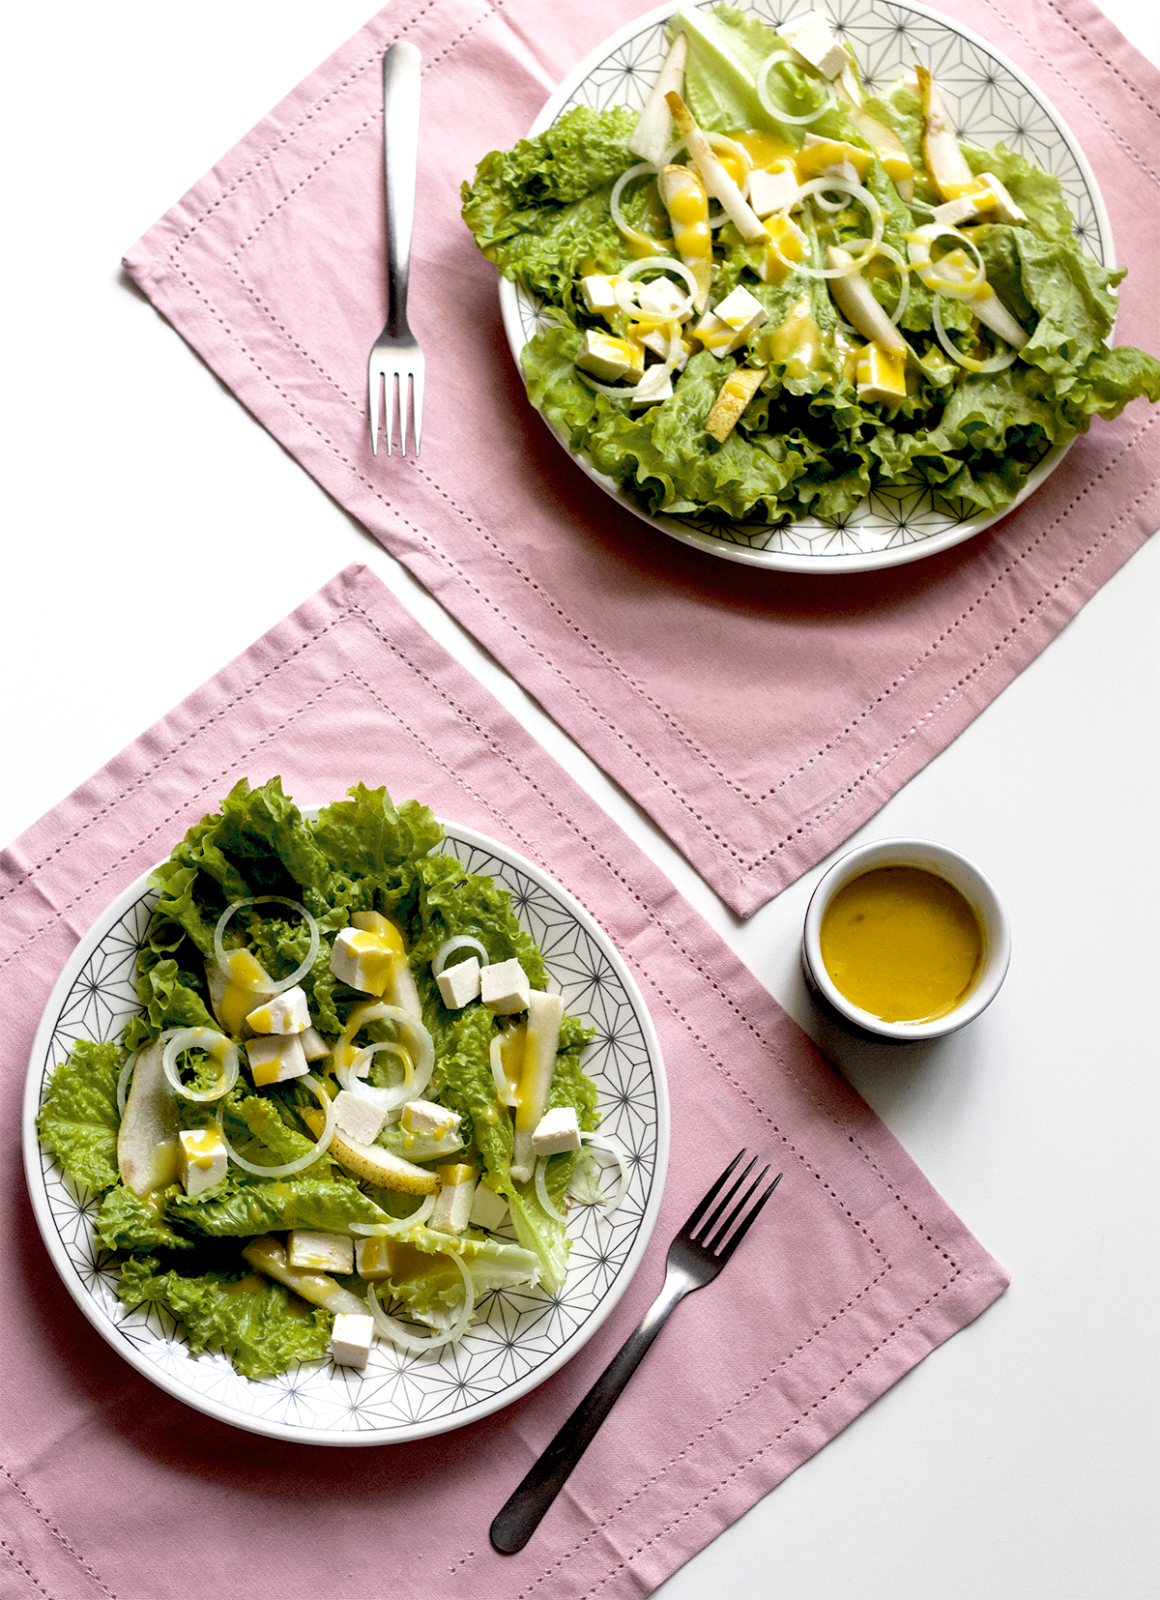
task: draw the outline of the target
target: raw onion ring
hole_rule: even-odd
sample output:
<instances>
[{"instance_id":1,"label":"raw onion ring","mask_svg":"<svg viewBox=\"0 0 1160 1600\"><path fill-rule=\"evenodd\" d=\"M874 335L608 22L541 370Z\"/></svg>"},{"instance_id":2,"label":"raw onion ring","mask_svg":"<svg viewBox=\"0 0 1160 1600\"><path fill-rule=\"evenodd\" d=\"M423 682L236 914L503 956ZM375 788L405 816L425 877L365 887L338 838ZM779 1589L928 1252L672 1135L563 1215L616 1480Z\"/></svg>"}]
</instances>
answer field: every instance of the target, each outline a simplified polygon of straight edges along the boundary
<instances>
[{"instance_id":1,"label":"raw onion ring","mask_svg":"<svg viewBox=\"0 0 1160 1600\"><path fill-rule=\"evenodd\" d=\"M393 1040L373 1043L361 1049L353 1061L336 1069L335 1076L347 1092L374 1105L388 1114L400 1110L407 1100L418 1098L421 1091L411 1092L415 1081L415 1071L412 1059L406 1050ZM373 1055L386 1050L402 1058L404 1075L402 1083L391 1086L370 1085L366 1080Z\"/></svg>"},{"instance_id":2,"label":"raw onion ring","mask_svg":"<svg viewBox=\"0 0 1160 1600\"><path fill-rule=\"evenodd\" d=\"M418 1353L438 1349L458 1341L466 1330L475 1306L475 1289L468 1269L457 1250L449 1248L434 1253L450 1255L464 1279L465 1293L464 1303L451 1328L442 1333L434 1333L424 1338L408 1333L399 1322L384 1311L378 1299L377 1285L373 1282L367 1284L367 1298L377 1330L402 1349Z\"/></svg>"},{"instance_id":3,"label":"raw onion ring","mask_svg":"<svg viewBox=\"0 0 1160 1600\"><path fill-rule=\"evenodd\" d=\"M432 1037L422 1021L403 1009L382 1002L357 1007L348 1020L347 1026L334 1048L331 1056L340 1061L345 1050L350 1047L356 1035L365 1026L374 1021L386 1021L394 1023L398 1040L414 1064L413 1098L420 1098L429 1083L434 1068L435 1052ZM342 1070L341 1064L336 1073Z\"/></svg>"},{"instance_id":4,"label":"raw onion ring","mask_svg":"<svg viewBox=\"0 0 1160 1600\"><path fill-rule=\"evenodd\" d=\"M963 368L976 373L991 374L1004 370L1015 362L1018 353L1013 346L1006 345L1005 350L983 361L965 355L954 344L945 328L941 312L941 295L935 294L933 305L933 322L937 339L944 351ZM999 335L994 335L1001 345L1005 343Z\"/></svg>"},{"instance_id":5,"label":"raw onion ring","mask_svg":"<svg viewBox=\"0 0 1160 1600\"><path fill-rule=\"evenodd\" d=\"M201 1026L165 1030L159 1040L163 1045L162 1067L167 1079L178 1095L188 1100L202 1103L218 1100L230 1090L237 1081L239 1072L239 1047L225 1035L213 1029ZM217 1083L208 1090L196 1090L182 1083L177 1068L177 1057L186 1050L197 1049L212 1055L215 1046L226 1046L225 1051L220 1060L220 1075Z\"/></svg>"},{"instance_id":6,"label":"raw onion ring","mask_svg":"<svg viewBox=\"0 0 1160 1600\"><path fill-rule=\"evenodd\" d=\"M441 945L431 963L432 976L438 978L446 969L450 955L460 949L469 948L477 952L482 966L490 965L490 957L486 949L480 941L469 935L460 935L449 939Z\"/></svg>"},{"instance_id":7,"label":"raw onion ring","mask_svg":"<svg viewBox=\"0 0 1160 1600\"><path fill-rule=\"evenodd\" d=\"M582 1132L580 1136L582 1144L601 1150L613 1157L619 1168L619 1182L614 1196L606 1205L604 1216L610 1217L619 1207L623 1201L630 1179L630 1166L628 1154L621 1143L612 1136L594 1132Z\"/></svg>"},{"instance_id":8,"label":"raw onion ring","mask_svg":"<svg viewBox=\"0 0 1160 1600\"><path fill-rule=\"evenodd\" d=\"M394 1219L388 1223L348 1223L350 1232L361 1237L392 1237L400 1235L409 1228L426 1222L432 1213L437 1198L436 1194L432 1193L424 1197L416 1210L405 1217Z\"/></svg>"},{"instance_id":9,"label":"raw onion ring","mask_svg":"<svg viewBox=\"0 0 1160 1600\"><path fill-rule=\"evenodd\" d=\"M315 1094L323 1109L325 1120L323 1131L312 1149L292 1161L278 1165L261 1165L250 1162L235 1151L225 1134L223 1108L218 1107L217 1122L218 1131L230 1160L243 1170L251 1174L268 1178L279 1178L289 1176L304 1170L318 1160L326 1151L334 1134L335 1124L333 1103L320 1080L312 1073L307 1073L298 1080Z\"/></svg>"},{"instance_id":10,"label":"raw onion ring","mask_svg":"<svg viewBox=\"0 0 1160 1600\"><path fill-rule=\"evenodd\" d=\"M548 1195L546 1187L546 1169L550 1158L546 1156L541 1156L536 1163L534 1171L534 1185L537 1198L541 1206L548 1215L561 1224L566 1223L566 1216L556 1208Z\"/></svg>"},{"instance_id":11,"label":"raw onion ring","mask_svg":"<svg viewBox=\"0 0 1160 1600\"><path fill-rule=\"evenodd\" d=\"M129 1083L140 1051L135 1051L130 1054L120 1072L116 1087L116 1098L119 1116L123 1119L127 1103Z\"/></svg>"},{"instance_id":12,"label":"raw onion ring","mask_svg":"<svg viewBox=\"0 0 1160 1600\"><path fill-rule=\"evenodd\" d=\"M783 255L775 237L771 241L772 249L787 267L811 277L826 279L844 276L866 265L880 249L885 217L875 196L861 184L839 176L814 178L800 186L798 198L803 199L826 192L838 192L862 204L872 221L871 239L863 241L865 248L861 255L853 259L849 265L836 268L817 268L803 261L794 261Z\"/></svg>"},{"instance_id":13,"label":"raw onion ring","mask_svg":"<svg viewBox=\"0 0 1160 1600\"><path fill-rule=\"evenodd\" d=\"M986 281L985 265L975 243L953 226L932 223L923 226L907 236L909 260L925 285L934 292L965 300L977 298L977 292ZM938 263L931 259L930 247L936 239L944 236L952 238L973 257L976 271L974 277L968 281L954 282L938 276Z\"/></svg>"},{"instance_id":14,"label":"raw onion ring","mask_svg":"<svg viewBox=\"0 0 1160 1600\"><path fill-rule=\"evenodd\" d=\"M491 1068L499 1102L506 1106L515 1107L518 1103L513 1087L508 1079L501 1059L505 1033L501 1030L494 1035L491 1042L489 1056Z\"/></svg>"},{"instance_id":15,"label":"raw onion ring","mask_svg":"<svg viewBox=\"0 0 1160 1600\"><path fill-rule=\"evenodd\" d=\"M320 946L320 936L317 921L302 904L286 897L271 895L244 898L231 903L221 915L214 931L214 952L218 965L228 978L232 976L223 942L224 928L235 912L248 905L275 903L288 906L298 911L306 921L310 931L310 941L307 956L290 975L270 985L268 992L274 996L293 986L312 968Z\"/></svg>"},{"instance_id":16,"label":"raw onion ring","mask_svg":"<svg viewBox=\"0 0 1160 1600\"><path fill-rule=\"evenodd\" d=\"M817 109L805 115L792 114L781 109L773 103L769 90L768 79L774 65L782 59L794 60L790 49L783 47L772 52L758 69L755 81L756 92L763 108L774 119L790 125L805 125L815 121L834 105L833 92L827 92L826 97Z\"/></svg>"},{"instance_id":17,"label":"raw onion ring","mask_svg":"<svg viewBox=\"0 0 1160 1600\"><path fill-rule=\"evenodd\" d=\"M622 214L620 203L621 195L629 183L640 177L657 175L658 169L650 162L645 161L635 164L620 175L613 187L609 203L613 221L621 235L631 243L640 243L648 246L651 254L661 254L663 250L663 241L658 240L629 224ZM650 256L642 258L648 260Z\"/></svg>"}]
</instances>

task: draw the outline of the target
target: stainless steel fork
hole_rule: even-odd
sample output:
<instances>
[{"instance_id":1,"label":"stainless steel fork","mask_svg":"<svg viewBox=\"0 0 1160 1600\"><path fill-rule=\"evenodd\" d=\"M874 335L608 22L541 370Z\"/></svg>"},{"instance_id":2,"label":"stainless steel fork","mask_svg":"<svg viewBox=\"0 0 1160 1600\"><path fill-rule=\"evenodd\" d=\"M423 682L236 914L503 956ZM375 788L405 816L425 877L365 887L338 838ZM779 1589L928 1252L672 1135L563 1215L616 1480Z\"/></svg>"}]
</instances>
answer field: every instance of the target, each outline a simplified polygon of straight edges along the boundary
<instances>
[{"instance_id":1,"label":"stainless steel fork","mask_svg":"<svg viewBox=\"0 0 1160 1600\"><path fill-rule=\"evenodd\" d=\"M400 422L400 453L406 456L409 379L415 456L419 454L422 426L424 357L408 325L406 311L418 152L421 52L405 40L390 47L383 56L383 131L386 202L388 318L382 332L371 349L368 366L369 408L372 452L377 455L381 389L385 383L384 419L387 454L392 450L396 387Z\"/></svg>"},{"instance_id":2,"label":"stainless steel fork","mask_svg":"<svg viewBox=\"0 0 1160 1600\"><path fill-rule=\"evenodd\" d=\"M752 1199L770 1171L768 1165L739 1196L757 1162L755 1157L722 1195L724 1187L746 1154L743 1148L710 1189L674 1239L667 1255L665 1286L649 1311L494 1519L489 1533L493 1546L502 1553L514 1553L523 1548L606 1417L675 1305L687 1294L708 1284L717 1276L780 1181L780 1173L757 1199Z\"/></svg>"}]
</instances>

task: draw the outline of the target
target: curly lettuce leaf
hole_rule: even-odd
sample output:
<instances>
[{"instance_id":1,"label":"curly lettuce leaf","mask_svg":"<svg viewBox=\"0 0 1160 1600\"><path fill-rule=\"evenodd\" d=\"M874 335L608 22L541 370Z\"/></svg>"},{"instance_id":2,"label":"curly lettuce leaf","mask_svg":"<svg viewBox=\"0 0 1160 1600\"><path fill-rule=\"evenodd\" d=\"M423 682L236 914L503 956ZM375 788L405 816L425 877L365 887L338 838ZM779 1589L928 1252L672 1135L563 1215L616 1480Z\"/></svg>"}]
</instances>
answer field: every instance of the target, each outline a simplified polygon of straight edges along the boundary
<instances>
[{"instance_id":1,"label":"curly lettuce leaf","mask_svg":"<svg viewBox=\"0 0 1160 1600\"><path fill-rule=\"evenodd\" d=\"M155 1257L132 1257L122 1266L117 1296L128 1305L158 1304L184 1326L191 1352L195 1357L207 1349L223 1351L243 1376L255 1380L280 1374L297 1362L308 1363L326 1358L333 1318L324 1310L307 1306L282 1286L252 1274L240 1275L215 1272L187 1278L175 1270L162 1271Z\"/></svg>"},{"instance_id":2,"label":"curly lettuce leaf","mask_svg":"<svg viewBox=\"0 0 1160 1600\"><path fill-rule=\"evenodd\" d=\"M98 1239L110 1250L142 1253L160 1249L184 1250L193 1248L192 1242L175 1231L166 1221L163 1214L166 1201L180 1192L175 1186L159 1194L152 1194L143 1199L122 1185L118 1185L105 1195L98 1213L96 1228Z\"/></svg>"},{"instance_id":3,"label":"curly lettuce leaf","mask_svg":"<svg viewBox=\"0 0 1160 1600\"><path fill-rule=\"evenodd\" d=\"M37 1119L37 1129L42 1145L55 1156L69 1179L100 1194L121 1182L117 1162L117 1135L120 1123L117 1101L117 1082L127 1054L116 1042L97 1043L78 1040L69 1058L56 1068Z\"/></svg>"}]
</instances>

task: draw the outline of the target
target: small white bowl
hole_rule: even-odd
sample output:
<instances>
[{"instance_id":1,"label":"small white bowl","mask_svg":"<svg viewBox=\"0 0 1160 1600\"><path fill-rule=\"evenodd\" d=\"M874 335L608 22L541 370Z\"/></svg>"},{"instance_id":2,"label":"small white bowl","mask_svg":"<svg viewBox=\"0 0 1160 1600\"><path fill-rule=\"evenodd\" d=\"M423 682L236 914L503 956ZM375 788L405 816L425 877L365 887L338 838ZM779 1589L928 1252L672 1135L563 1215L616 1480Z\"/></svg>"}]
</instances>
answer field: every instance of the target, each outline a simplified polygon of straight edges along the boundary
<instances>
[{"instance_id":1,"label":"small white bowl","mask_svg":"<svg viewBox=\"0 0 1160 1600\"><path fill-rule=\"evenodd\" d=\"M930 1040L957 1030L978 1016L995 997L1005 977L1010 957L1010 932L1006 916L991 883L972 863L943 845L920 839L889 839L862 846L840 859L823 877L810 900L804 927L802 949L803 972L811 989L842 1020L877 1038L898 1041ZM877 867L912 866L945 879L965 897L978 918L983 938L983 952L977 977L964 998L950 1011L931 1020L887 1022L854 1004L836 987L821 958L820 933L824 913L836 894L855 878Z\"/></svg>"}]
</instances>

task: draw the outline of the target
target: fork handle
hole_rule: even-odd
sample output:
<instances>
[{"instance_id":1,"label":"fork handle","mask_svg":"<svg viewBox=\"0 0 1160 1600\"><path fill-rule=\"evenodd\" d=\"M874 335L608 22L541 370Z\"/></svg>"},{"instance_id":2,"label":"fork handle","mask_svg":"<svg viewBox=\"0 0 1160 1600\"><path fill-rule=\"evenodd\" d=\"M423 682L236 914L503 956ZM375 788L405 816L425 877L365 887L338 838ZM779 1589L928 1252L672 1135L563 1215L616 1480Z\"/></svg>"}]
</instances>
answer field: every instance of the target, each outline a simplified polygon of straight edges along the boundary
<instances>
[{"instance_id":1,"label":"fork handle","mask_svg":"<svg viewBox=\"0 0 1160 1600\"><path fill-rule=\"evenodd\" d=\"M383 89L383 143L386 204L388 316L387 329L393 334L406 331L406 306L418 163L421 53L416 46L404 40L387 48L382 61Z\"/></svg>"},{"instance_id":2,"label":"fork handle","mask_svg":"<svg viewBox=\"0 0 1160 1600\"><path fill-rule=\"evenodd\" d=\"M490 1528L491 1543L501 1553L515 1553L524 1547L613 1406L676 1304L693 1286L683 1276L669 1272L660 1295L496 1516Z\"/></svg>"}]
</instances>

